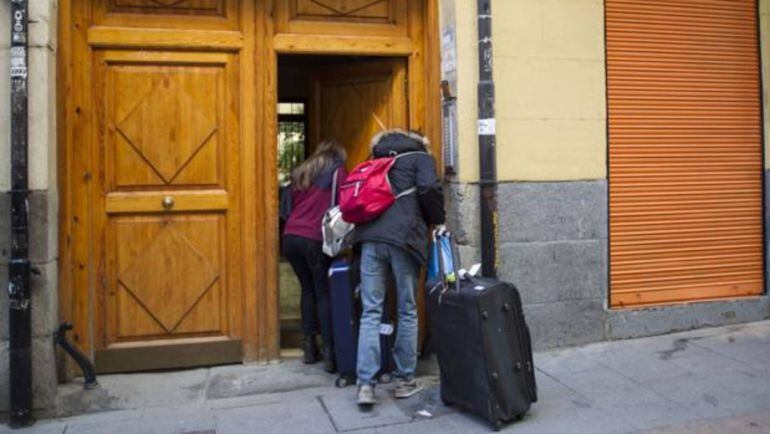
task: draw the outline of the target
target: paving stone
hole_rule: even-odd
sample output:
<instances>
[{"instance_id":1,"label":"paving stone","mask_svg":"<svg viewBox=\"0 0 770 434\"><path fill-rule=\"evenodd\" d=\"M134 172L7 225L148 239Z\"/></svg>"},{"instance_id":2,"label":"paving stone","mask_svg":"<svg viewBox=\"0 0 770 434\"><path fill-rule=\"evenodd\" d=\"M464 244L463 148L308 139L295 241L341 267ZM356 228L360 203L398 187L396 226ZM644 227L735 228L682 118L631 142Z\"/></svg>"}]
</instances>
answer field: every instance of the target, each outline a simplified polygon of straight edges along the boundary
<instances>
[{"instance_id":1,"label":"paving stone","mask_svg":"<svg viewBox=\"0 0 770 434\"><path fill-rule=\"evenodd\" d=\"M153 434L156 432L146 427L139 421L124 421L120 422L115 422L107 425L96 423L76 423L67 426L66 434L102 434L108 432L111 434Z\"/></svg>"},{"instance_id":2,"label":"paving stone","mask_svg":"<svg viewBox=\"0 0 770 434\"><path fill-rule=\"evenodd\" d=\"M714 419L703 422L690 423L671 426L647 431L650 434L687 434L691 433L708 434L720 434L724 433L739 434L757 434L770 432L770 412L764 411L756 413Z\"/></svg>"},{"instance_id":3,"label":"paving stone","mask_svg":"<svg viewBox=\"0 0 770 434\"><path fill-rule=\"evenodd\" d=\"M3 418L0 417L0 434L63 434L67 427L67 423L60 421L37 421L33 426L26 428L13 430L2 424L6 422Z\"/></svg>"},{"instance_id":4,"label":"paving stone","mask_svg":"<svg viewBox=\"0 0 770 434\"><path fill-rule=\"evenodd\" d=\"M361 411L355 403L355 388L347 388L344 393L331 393L323 395L320 399L329 415L336 429L342 431L376 427L409 422L411 418L396 404L387 389L377 388L378 404L373 406L370 411Z\"/></svg>"},{"instance_id":5,"label":"paving stone","mask_svg":"<svg viewBox=\"0 0 770 434\"><path fill-rule=\"evenodd\" d=\"M319 364L309 366L301 364L299 360L291 360L275 365L244 365L228 366L212 368L206 392L206 399L215 399L264 393L271 393L332 385L336 377L323 371Z\"/></svg>"},{"instance_id":6,"label":"paving stone","mask_svg":"<svg viewBox=\"0 0 770 434\"><path fill-rule=\"evenodd\" d=\"M256 432L276 434L317 433L334 433L335 429L316 396L307 396L302 399L294 399L261 405L215 410L215 416L217 421L216 434L245 433L252 433Z\"/></svg>"},{"instance_id":7,"label":"paving stone","mask_svg":"<svg viewBox=\"0 0 770 434\"><path fill-rule=\"evenodd\" d=\"M144 428L149 432L162 433L177 433L204 432L208 430L214 430L216 427L216 419L214 416L214 411L201 405L191 406L171 408L159 408L142 411L141 415Z\"/></svg>"},{"instance_id":8,"label":"paving stone","mask_svg":"<svg viewBox=\"0 0 770 434\"><path fill-rule=\"evenodd\" d=\"M563 350L541 353L535 353L534 358L534 363L536 368L550 374L556 375L566 373L574 373L587 371L596 369L600 366L596 359L585 355L574 349Z\"/></svg>"},{"instance_id":9,"label":"paving stone","mask_svg":"<svg viewBox=\"0 0 770 434\"><path fill-rule=\"evenodd\" d=\"M684 375L689 372L686 366L681 366L666 359L657 354L643 351L633 347L629 348L615 348L607 346L602 351L589 350L585 355L590 359L595 360L597 365L606 367L638 383L643 383L649 380L673 377Z\"/></svg>"},{"instance_id":10,"label":"paving stone","mask_svg":"<svg viewBox=\"0 0 770 434\"><path fill-rule=\"evenodd\" d=\"M662 398L652 391L644 388L631 380L612 370L603 367L590 371L558 375L556 379L561 383L580 394L587 397L592 406L606 408L624 405L632 405L658 402Z\"/></svg>"},{"instance_id":11,"label":"paving stone","mask_svg":"<svg viewBox=\"0 0 770 434\"><path fill-rule=\"evenodd\" d=\"M710 373L693 374L679 377L647 382L645 386L658 394L687 408L696 410L699 417L704 418L720 417L749 412L762 407L767 407L770 402L770 377L749 376L744 372L739 372L735 370L726 370L718 374Z\"/></svg>"},{"instance_id":12,"label":"paving stone","mask_svg":"<svg viewBox=\"0 0 770 434\"><path fill-rule=\"evenodd\" d=\"M80 387L68 387L61 389L58 398L58 409L66 414L83 412L125 409L132 409L189 404L202 401L206 382L207 369L192 369L188 370L146 373L103 375L98 377L100 388L92 390L84 390ZM66 393L61 392L66 389Z\"/></svg>"},{"instance_id":13,"label":"paving stone","mask_svg":"<svg viewBox=\"0 0 770 434\"><path fill-rule=\"evenodd\" d=\"M83 433L94 434L106 432L120 434L138 434L151 433L144 424L142 418L141 411L121 411L79 416L67 420L66 434L76 433L77 434Z\"/></svg>"},{"instance_id":14,"label":"paving stone","mask_svg":"<svg viewBox=\"0 0 770 434\"><path fill-rule=\"evenodd\" d=\"M703 347L720 354L727 358L751 364L766 362L768 361L768 353L766 349L770 344L770 332L767 332L768 339L762 339L752 336L722 336L705 338L697 341L697 345Z\"/></svg>"}]
</instances>

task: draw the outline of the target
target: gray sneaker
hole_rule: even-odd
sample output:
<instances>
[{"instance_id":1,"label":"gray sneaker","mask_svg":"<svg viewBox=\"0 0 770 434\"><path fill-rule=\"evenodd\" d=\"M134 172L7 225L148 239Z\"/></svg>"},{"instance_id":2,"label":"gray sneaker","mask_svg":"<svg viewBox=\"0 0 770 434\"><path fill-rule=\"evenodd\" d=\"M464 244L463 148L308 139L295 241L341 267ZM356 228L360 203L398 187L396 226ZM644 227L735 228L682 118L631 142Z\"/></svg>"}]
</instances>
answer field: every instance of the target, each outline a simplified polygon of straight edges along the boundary
<instances>
[{"instance_id":1,"label":"gray sneaker","mask_svg":"<svg viewBox=\"0 0 770 434\"><path fill-rule=\"evenodd\" d=\"M394 393L395 398L402 399L408 398L420 392L424 389L422 383L415 379L407 380L399 379L396 381L396 385Z\"/></svg>"},{"instance_id":2,"label":"gray sneaker","mask_svg":"<svg viewBox=\"0 0 770 434\"><path fill-rule=\"evenodd\" d=\"M373 386L368 384L363 384L358 386L357 399L357 404L360 406L371 406L377 403L375 392Z\"/></svg>"}]
</instances>

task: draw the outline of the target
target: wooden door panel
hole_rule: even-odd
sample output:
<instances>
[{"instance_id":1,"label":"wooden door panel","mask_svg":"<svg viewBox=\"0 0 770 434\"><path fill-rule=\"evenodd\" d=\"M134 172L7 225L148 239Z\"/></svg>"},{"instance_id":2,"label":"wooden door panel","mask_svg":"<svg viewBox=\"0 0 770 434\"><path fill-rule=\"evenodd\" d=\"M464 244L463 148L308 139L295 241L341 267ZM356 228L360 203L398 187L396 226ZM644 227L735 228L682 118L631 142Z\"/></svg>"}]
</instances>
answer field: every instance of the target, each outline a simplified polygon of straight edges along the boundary
<instances>
[{"instance_id":1,"label":"wooden door panel","mask_svg":"<svg viewBox=\"0 0 770 434\"><path fill-rule=\"evenodd\" d=\"M107 8L108 12L143 12L173 14L222 14L224 3L222 0L109 0Z\"/></svg>"},{"instance_id":2,"label":"wooden door panel","mask_svg":"<svg viewBox=\"0 0 770 434\"><path fill-rule=\"evenodd\" d=\"M378 21L386 23L394 21L394 10L395 2L387 0L290 0L291 14L292 19L361 20L365 20Z\"/></svg>"},{"instance_id":3,"label":"wooden door panel","mask_svg":"<svg viewBox=\"0 0 770 434\"><path fill-rule=\"evenodd\" d=\"M208 30L234 30L238 28L239 8L239 0L93 0L93 23L99 26L133 27L140 28Z\"/></svg>"},{"instance_id":4,"label":"wooden door panel","mask_svg":"<svg viewBox=\"0 0 770 434\"><path fill-rule=\"evenodd\" d=\"M313 75L312 90L311 114L314 120L311 126L311 132L314 144L326 138L335 138L343 144L348 154L347 165L349 169L368 158L370 153L369 144L373 136L385 129L399 127L403 128L407 126L406 87L406 74L403 59L387 59L389 60L353 63L320 69Z\"/></svg>"},{"instance_id":5,"label":"wooden door panel","mask_svg":"<svg viewBox=\"0 0 770 434\"><path fill-rule=\"evenodd\" d=\"M115 289L115 305L107 315L115 321L114 333L108 341L115 342L139 338L165 338L190 334L212 333L227 334L222 294L227 286L226 276L223 271L225 247L224 242L224 220L222 216L176 215L172 218L160 215L145 217L122 217L114 219L110 230L114 231L115 265L112 269L114 273L109 286Z\"/></svg>"},{"instance_id":6,"label":"wooden door panel","mask_svg":"<svg viewBox=\"0 0 770 434\"><path fill-rule=\"evenodd\" d=\"M108 68L108 89L113 92L114 108L106 115L110 121L110 133L115 135L108 161L113 188L142 186L175 185L222 185L222 171L219 163L222 159L221 133L222 114L218 102L222 100L220 87L223 77L223 68L206 66L171 66L148 63L141 65L113 65Z\"/></svg>"},{"instance_id":7,"label":"wooden door panel","mask_svg":"<svg viewBox=\"0 0 770 434\"><path fill-rule=\"evenodd\" d=\"M241 328L239 252L239 163L238 76L235 55L212 53L101 51L96 52L96 111L100 127L96 161L104 162L95 199L95 234L104 234L100 254L104 265L97 268L102 284L97 310L97 370L127 369L121 360L129 356L135 365L129 369L147 369L188 365L197 359L176 357L191 340L205 352L208 345L232 344L225 355L236 359L208 358L216 362L239 361ZM151 347L158 357L155 361L140 355Z\"/></svg>"},{"instance_id":8,"label":"wooden door panel","mask_svg":"<svg viewBox=\"0 0 770 434\"><path fill-rule=\"evenodd\" d=\"M343 35L347 37L406 37L408 32L407 27L407 20L409 5L407 0L287 0L276 2L276 23L277 33L298 34L333 35Z\"/></svg>"}]
</instances>

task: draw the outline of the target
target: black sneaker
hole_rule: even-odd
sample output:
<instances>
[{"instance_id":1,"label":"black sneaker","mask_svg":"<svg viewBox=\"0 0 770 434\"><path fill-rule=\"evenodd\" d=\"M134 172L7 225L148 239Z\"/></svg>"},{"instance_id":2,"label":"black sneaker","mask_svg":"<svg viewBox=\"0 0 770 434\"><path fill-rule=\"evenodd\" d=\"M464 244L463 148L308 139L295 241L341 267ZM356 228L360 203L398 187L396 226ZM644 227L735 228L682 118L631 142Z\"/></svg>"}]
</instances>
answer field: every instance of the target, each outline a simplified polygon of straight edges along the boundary
<instances>
[{"instance_id":1,"label":"black sneaker","mask_svg":"<svg viewBox=\"0 0 770 434\"><path fill-rule=\"evenodd\" d=\"M303 359L303 363L308 364L312 364L319 360L318 354L318 350L316 342L315 336L311 335L305 335L302 341Z\"/></svg>"}]
</instances>

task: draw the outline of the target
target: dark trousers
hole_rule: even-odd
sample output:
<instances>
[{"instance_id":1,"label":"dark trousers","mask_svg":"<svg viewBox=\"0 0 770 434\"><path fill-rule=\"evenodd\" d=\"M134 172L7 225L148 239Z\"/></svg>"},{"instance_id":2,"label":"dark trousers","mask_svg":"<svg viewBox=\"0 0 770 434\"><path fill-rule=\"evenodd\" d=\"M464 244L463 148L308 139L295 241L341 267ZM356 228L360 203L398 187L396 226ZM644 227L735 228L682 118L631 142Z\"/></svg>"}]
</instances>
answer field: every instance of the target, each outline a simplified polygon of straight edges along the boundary
<instances>
[{"instance_id":1,"label":"dark trousers","mask_svg":"<svg viewBox=\"0 0 770 434\"><path fill-rule=\"evenodd\" d=\"M331 312L329 284L328 279L328 271L331 259L322 252L322 242L298 236L284 235L282 245L283 253L291 265L300 283L302 291L300 304L301 308L301 318L304 335L315 335L315 319L317 319L324 345L332 346Z\"/></svg>"}]
</instances>

